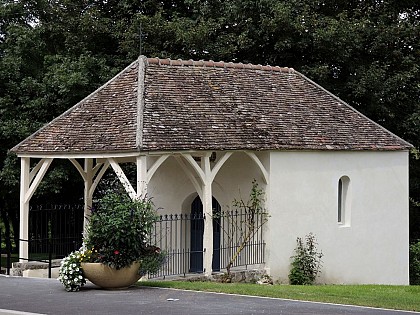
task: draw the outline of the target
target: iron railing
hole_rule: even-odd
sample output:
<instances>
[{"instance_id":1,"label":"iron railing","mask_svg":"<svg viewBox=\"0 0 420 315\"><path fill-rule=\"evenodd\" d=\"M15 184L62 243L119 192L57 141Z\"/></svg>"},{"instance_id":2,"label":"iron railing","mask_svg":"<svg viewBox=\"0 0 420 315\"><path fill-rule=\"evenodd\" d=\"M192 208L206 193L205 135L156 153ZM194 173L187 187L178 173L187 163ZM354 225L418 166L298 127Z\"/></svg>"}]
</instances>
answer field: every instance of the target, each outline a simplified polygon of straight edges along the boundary
<instances>
[{"instance_id":1,"label":"iron railing","mask_svg":"<svg viewBox=\"0 0 420 315\"><path fill-rule=\"evenodd\" d=\"M203 237L205 216L201 214L166 214L159 217L150 236L150 243L161 248L166 254L166 262L158 273L150 276L152 278L203 272ZM49 261L67 256L71 252L78 249L82 244L82 234L84 214L82 205L44 205L30 207L29 226L29 240L23 240L29 242L29 252L31 260ZM235 211L233 212L221 212L213 221L214 242L213 261L213 271L224 270L243 242L244 236L249 235L249 225L250 213ZM265 260L265 243L262 229L258 229L256 233L253 233L237 257L233 262L232 267L247 267L251 265L263 264ZM1 250L2 255L6 254L6 272L9 273L11 265L10 261L11 249ZM252 218L257 225L264 220L263 214L256 213Z\"/></svg>"},{"instance_id":2,"label":"iron railing","mask_svg":"<svg viewBox=\"0 0 420 315\"><path fill-rule=\"evenodd\" d=\"M82 244L82 237L84 214L84 210L83 205L69 205L56 204L52 205L39 205L31 206L29 210L29 221L28 231L29 235L28 239L19 239L19 242L28 242L29 258L25 259L14 254L12 257L12 252L18 252L16 247L13 251L11 247L2 248L0 252L2 257L1 272L3 273L10 274L10 270L12 266L12 260L19 260L43 262L48 264L49 276L51 276L51 268L52 260L62 258L66 256L71 252L80 248ZM2 231L0 231L0 244L9 244L13 236L7 235Z\"/></svg>"},{"instance_id":3,"label":"iron railing","mask_svg":"<svg viewBox=\"0 0 420 315\"><path fill-rule=\"evenodd\" d=\"M155 223L150 240L150 243L160 248L166 253L166 262L158 273L149 277L158 277L176 275L185 275L192 272L199 273L203 271L203 248L201 242L201 248L194 245L194 239L191 243L191 237L198 233L196 227L200 227L204 219L204 215L179 214L168 214L160 216L159 220Z\"/></svg>"},{"instance_id":4,"label":"iron railing","mask_svg":"<svg viewBox=\"0 0 420 315\"><path fill-rule=\"evenodd\" d=\"M252 212L248 210L241 209L234 211L223 211L219 214L220 220L217 221L220 227L221 238L220 245L220 261L221 266L226 267L232 258L237 254L237 256L232 263L232 267L236 267L261 264L265 263L265 242L263 236L263 231L262 227L266 221L267 217L267 213L257 212Z\"/></svg>"},{"instance_id":5,"label":"iron railing","mask_svg":"<svg viewBox=\"0 0 420 315\"><path fill-rule=\"evenodd\" d=\"M203 245L202 245L205 216L193 214L170 214L168 215L161 215L153 230L150 241L154 245L159 247L166 252L167 257L165 264L159 272L151 277L162 277L174 275L185 275L188 273L199 273L203 272ZM246 267L265 263L265 242L263 238L263 232L261 228L255 229L255 233L251 233L249 224L250 214L244 211L233 211L229 212L223 212L213 219L213 242L214 246L213 257L213 271L224 270L241 245L243 248L233 262L232 267ZM264 214L260 213L255 213L253 218L255 226L261 226L264 219ZM242 243L247 235L249 238L245 244Z\"/></svg>"},{"instance_id":6,"label":"iron railing","mask_svg":"<svg viewBox=\"0 0 420 315\"><path fill-rule=\"evenodd\" d=\"M41 205L31 206L29 212L29 252L33 255L42 255L47 252L52 251L54 258L60 258L64 257L72 251L79 249L82 244L82 240L84 213L84 209L83 205L64 205L51 204L47 205Z\"/></svg>"}]
</instances>

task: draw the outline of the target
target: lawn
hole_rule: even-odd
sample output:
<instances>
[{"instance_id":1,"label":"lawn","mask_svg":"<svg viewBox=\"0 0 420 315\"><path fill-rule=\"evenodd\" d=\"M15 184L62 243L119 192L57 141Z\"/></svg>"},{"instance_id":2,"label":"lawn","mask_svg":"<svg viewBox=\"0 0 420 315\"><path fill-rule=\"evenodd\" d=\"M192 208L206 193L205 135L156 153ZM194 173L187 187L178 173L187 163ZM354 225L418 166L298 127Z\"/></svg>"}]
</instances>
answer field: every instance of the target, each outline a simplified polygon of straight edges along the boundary
<instances>
[{"instance_id":1,"label":"lawn","mask_svg":"<svg viewBox=\"0 0 420 315\"><path fill-rule=\"evenodd\" d=\"M211 282L153 281L139 282L139 286L149 286L213 292L219 292L231 294L236 294L268 297L322 302L365 306L413 311L420 311L420 286L400 286L378 285L327 285L305 286L277 285L239 284L240 283L227 284Z\"/></svg>"}]
</instances>

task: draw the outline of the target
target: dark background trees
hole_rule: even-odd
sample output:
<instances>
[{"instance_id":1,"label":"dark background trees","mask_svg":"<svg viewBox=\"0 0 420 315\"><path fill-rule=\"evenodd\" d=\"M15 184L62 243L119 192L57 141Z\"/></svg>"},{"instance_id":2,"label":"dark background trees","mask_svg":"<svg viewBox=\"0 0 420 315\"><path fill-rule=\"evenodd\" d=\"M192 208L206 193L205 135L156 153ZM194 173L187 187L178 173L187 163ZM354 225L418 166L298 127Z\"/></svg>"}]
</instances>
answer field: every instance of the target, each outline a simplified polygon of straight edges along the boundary
<instances>
[{"instance_id":1,"label":"dark background trees","mask_svg":"<svg viewBox=\"0 0 420 315\"><path fill-rule=\"evenodd\" d=\"M16 157L7 151L13 146L96 89L137 57L140 52L140 26L142 34L142 54L151 57L219 60L293 67L332 92L369 117L420 149L420 72L419 68L420 2L416 0L319 0L226 0L174 0L168 1L144 0L1 0L0 10L0 208L3 221L11 220L16 229L18 220L18 198L20 166ZM82 194L72 168L55 161L56 165L49 173L33 202L58 201L78 202ZM417 150L410 154L410 238L420 239L420 163Z\"/></svg>"}]
</instances>

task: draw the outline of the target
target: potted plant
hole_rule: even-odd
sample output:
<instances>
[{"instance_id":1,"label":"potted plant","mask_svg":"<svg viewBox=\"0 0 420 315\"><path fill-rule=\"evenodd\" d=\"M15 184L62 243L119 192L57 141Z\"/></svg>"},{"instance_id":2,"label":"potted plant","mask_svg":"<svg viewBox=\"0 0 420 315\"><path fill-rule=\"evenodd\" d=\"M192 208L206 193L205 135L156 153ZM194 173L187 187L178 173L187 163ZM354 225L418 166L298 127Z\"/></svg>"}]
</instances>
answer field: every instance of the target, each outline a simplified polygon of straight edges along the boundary
<instances>
[{"instance_id":1,"label":"potted plant","mask_svg":"<svg viewBox=\"0 0 420 315\"><path fill-rule=\"evenodd\" d=\"M164 255L158 247L150 245L149 240L153 226L158 218L153 204L150 198L131 199L122 189L111 188L105 191L95 203L91 210L91 214L84 239L84 245L82 249L72 253L64 259L60 268L59 279L68 291L76 291L85 283L85 278L98 285L105 288L117 288L126 287L137 281L142 275L158 272L164 261Z\"/></svg>"}]
</instances>

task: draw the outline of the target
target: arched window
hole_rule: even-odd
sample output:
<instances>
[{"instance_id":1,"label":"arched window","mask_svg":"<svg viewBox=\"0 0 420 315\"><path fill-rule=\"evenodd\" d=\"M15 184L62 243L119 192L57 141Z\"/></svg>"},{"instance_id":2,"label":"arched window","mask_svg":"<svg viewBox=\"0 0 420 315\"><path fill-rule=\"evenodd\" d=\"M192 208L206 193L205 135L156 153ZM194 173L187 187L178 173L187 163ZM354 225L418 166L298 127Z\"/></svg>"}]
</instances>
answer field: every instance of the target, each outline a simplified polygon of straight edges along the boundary
<instances>
[{"instance_id":1,"label":"arched window","mask_svg":"<svg viewBox=\"0 0 420 315\"><path fill-rule=\"evenodd\" d=\"M342 225L349 226L350 224L350 180L348 176L343 176L339 179L338 184L338 199L337 218L337 222Z\"/></svg>"}]
</instances>

